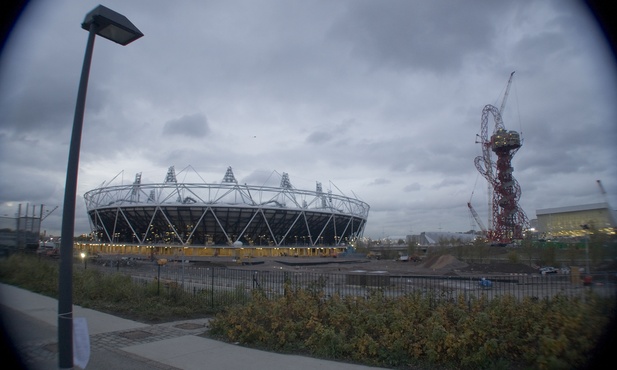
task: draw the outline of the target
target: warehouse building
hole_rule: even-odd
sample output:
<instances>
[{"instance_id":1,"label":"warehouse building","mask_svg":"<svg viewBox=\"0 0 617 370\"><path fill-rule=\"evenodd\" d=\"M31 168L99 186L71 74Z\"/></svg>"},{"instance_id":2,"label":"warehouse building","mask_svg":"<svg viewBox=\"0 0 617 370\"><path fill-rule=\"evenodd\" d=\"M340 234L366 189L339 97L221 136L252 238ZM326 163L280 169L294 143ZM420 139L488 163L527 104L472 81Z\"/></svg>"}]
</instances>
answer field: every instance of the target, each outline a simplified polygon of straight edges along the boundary
<instances>
[{"instance_id":1,"label":"warehouse building","mask_svg":"<svg viewBox=\"0 0 617 370\"><path fill-rule=\"evenodd\" d=\"M549 238L576 237L582 236L591 230L595 230L611 235L615 235L617 226L616 222L615 211L611 209L608 203L594 203L596 204L581 205L537 210L536 213L538 224L538 232L542 237Z\"/></svg>"}]
</instances>

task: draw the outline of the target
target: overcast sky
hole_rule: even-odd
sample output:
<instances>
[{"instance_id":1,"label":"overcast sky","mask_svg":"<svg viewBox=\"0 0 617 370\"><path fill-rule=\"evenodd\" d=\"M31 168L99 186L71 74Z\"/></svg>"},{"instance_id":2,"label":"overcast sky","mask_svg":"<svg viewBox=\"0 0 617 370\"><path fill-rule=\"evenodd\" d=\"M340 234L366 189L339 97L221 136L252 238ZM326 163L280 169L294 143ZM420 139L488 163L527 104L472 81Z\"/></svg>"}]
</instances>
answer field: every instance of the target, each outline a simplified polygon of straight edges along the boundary
<instances>
[{"instance_id":1,"label":"overcast sky","mask_svg":"<svg viewBox=\"0 0 617 370\"><path fill-rule=\"evenodd\" d=\"M113 178L128 184L142 171L142 182L163 182L168 167L194 168L206 182L219 183L230 165L240 183L260 185L273 175L287 172L294 187L314 191L316 180L334 192L357 197L371 205L365 236L377 238L429 231L466 231L472 228L467 202L471 201L486 224L488 217L487 183L474 167L474 158L482 153L476 141L484 105L500 106L510 73L516 70L504 114L505 128L521 132L525 143L513 159L514 174L522 189L521 206L531 220L539 209L604 202L596 180L602 181L614 209L617 205L617 77L614 58L591 14L577 1L366 1L360 0L132 1L108 0L102 4L128 17L146 36L124 47L102 38L96 38L85 116L78 187L76 233L90 232L82 194ZM100 1L54 1L33 1L24 12L0 57L0 215L15 215L18 204L44 205L47 210L59 207L45 219L41 229L59 236L68 148L79 79L88 34L79 24Z\"/></svg>"}]
</instances>

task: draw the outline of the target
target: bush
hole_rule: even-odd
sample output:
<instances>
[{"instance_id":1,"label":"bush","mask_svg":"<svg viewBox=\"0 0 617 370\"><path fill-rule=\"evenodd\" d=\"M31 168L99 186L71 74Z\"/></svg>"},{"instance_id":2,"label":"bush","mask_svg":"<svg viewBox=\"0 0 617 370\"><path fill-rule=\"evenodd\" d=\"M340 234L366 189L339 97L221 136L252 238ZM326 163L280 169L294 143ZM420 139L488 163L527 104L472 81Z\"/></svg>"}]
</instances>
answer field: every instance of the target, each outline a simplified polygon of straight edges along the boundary
<instances>
[{"instance_id":1,"label":"bush","mask_svg":"<svg viewBox=\"0 0 617 370\"><path fill-rule=\"evenodd\" d=\"M258 294L245 306L232 309L217 315L211 323L211 334L232 341L277 351L302 350L319 357L358 362L374 366L404 367L413 364L417 366L440 366L471 369L522 366L537 368L574 368L583 366L613 311L615 302L592 296L585 300L563 297L547 300L517 299L509 295L490 299L484 296L473 297L466 301L462 296L452 301L438 301L432 295L412 294L392 299L377 291L367 297L325 297L323 292L311 292L300 289L288 289L286 296L270 299Z\"/></svg>"}]
</instances>

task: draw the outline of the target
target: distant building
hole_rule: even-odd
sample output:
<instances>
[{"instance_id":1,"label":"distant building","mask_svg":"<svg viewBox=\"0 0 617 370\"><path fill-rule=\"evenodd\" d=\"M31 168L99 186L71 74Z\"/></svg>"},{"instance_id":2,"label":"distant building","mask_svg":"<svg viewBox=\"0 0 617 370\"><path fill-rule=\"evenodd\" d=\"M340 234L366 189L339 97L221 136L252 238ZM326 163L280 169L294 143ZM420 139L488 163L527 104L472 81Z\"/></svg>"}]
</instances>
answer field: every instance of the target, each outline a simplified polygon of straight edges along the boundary
<instances>
[{"instance_id":1,"label":"distant building","mask_svg":"<svg viewBox=\"0 0 617 370\"><path fill-rule=\"evenodd\" d=\"M398 244L402 241L404 242L401 244L407 244L408 242L409 236L407 235L405 236L390 236L380 239L381 243L384 244Z\"/></svg>"},{"instance_id":2,"label":"distant building","mask_svg":"<svg viewBox=\"0 0 617 370\"><path fill-rule=\"evenodd\" d=\"M18 213L15 217L4 216L0 217L0 251L13 251L26 248L34 249L38 248L41 219L41 216L35 214L35 208L32 209L32 214L28 214L29 207L26 207L26 213L22 215L22 209L20 203Z\"/></svg>"},{"instance_id":3,"label":"distant building","mask_svg":"<svg viewBox=\"0 0 617 370\"><path fill-rule=\"evenodd\" d=\"M594 230L609 234L614 235L616 230L617 225L615 221L615 212L609 207L608 203L596 203L592 204L555 208L537 210L536 212L538 223L538 231L540 235L547 238L570 237L577 237L585 234L584 225Z\"/></svg>"},{"instance_id":4,"label":"distant building","mask_svg":"<svg viewBox=\"0 0 617 370\"><path fill-rule=\"evenodd\" d=\"M469 243L474 241L477 235L471 234L460 233L446 232L422 232L417 238L418 244L422 246L447 245L452 241L457 242L460 244L464 244Z\"/></svg>"}]
</instances>

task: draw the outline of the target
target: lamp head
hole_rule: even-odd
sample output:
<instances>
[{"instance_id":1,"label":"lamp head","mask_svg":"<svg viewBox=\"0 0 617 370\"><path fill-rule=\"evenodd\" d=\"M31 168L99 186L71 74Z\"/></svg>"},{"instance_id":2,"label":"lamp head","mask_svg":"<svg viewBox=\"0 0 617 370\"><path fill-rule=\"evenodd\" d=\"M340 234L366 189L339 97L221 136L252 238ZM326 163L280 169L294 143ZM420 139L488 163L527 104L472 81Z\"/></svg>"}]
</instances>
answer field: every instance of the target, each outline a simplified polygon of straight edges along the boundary
<instances>
[{"instance_id":1,"label":"lamp head","mask_svg":"<svg viewBox=\"0 0 617 370\"><path fill-rule=\"evenodd\" d=\"M143 36L143 33L124 16L104 6L100 5L87 14L82 24L82 28L89 31L91 26L94 24L97 28L95 30L96 34L124 46L134 41Z\"/></svg>"}]
</instances>

